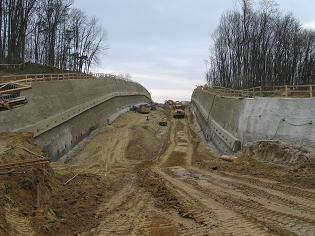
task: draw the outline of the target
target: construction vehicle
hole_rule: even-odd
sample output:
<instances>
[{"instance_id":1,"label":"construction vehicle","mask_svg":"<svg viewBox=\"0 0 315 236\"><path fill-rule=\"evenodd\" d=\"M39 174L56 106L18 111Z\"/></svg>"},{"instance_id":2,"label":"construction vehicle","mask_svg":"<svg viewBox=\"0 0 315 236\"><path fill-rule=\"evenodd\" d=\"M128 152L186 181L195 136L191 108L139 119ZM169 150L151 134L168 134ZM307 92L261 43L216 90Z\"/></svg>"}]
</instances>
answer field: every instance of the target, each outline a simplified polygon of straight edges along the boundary
<instances>
[{"instance_id":1,"label":"construction vehicle","mask_svg":"<svg viewBox=\"0 0 315 236\"><path fill-rule=\"evenodd\" d=\"M167 126L167 119L166 118L162 118L159 123L160 126Z\"/></svg>"},{"instance_id":2,"label":"construction vehicle","mask_svg":"<svg viewBox=\"0 0 315 236\"><path fill-rule=\"evenodd\" d=\"M185 105L181 102L178 101L174 103L173 108L173 117L176 118L185 118Z\"/></svg>"},{"instance_id":3,"label":"construction vehicle","mask_svg":"<svg viewBox=\"0 0 315 236\"><path fill-rule=\"evenodd\" d=\"M173 112L173 117L178 119L183 118L185 118L185 111L181 109L175 109Z\"/></svg>"},{"instance_id":4,"label":"construction vehicle","mask_svg":"<svg viewBox=\"0 0 315 236\"><path fill-rule=\"evenodd\" d=\"M150 112L150 106L147 104L141 104L138 109L138 112L142 114L149 114Z\"/></svg>"},{"instance_id":5,"label":"construction vehicle","mask_svg":"<svg viewBox=\"0 0 315 236\"><path fill-rule=\"evenodd\" d=\"M174 104L174 101L172 100L167 100L166 102L165 100L165 105L168 106L169 109L173 109L172 108Z\"/></svg>"},{"instance_id":6,"label":"construction vehicle","mask_svg":"<svg viewBox=\"0 0 315 236\"><path fill-rule=\"evenodd\" d=\"M182 102L176 101L173 105L173 109L175 110L176 109L185 110L186 107L185 106Z\"/></svg>"},{"instance_id":7,"label":"construction vehicle","mask_svg":"<svg viewBox=\"0 0 315 236\"><path fill-rule=\"evenodd\" d=\"M153 102L151 104L150 102L150 107L151 111L156 111L157 109L157 104Z\"/></svg>"},{"instance_id":8,"label":"construction vehicle","mask_svg":"<svg viewBox=\"0 0 315 236\"><path fill-rule=\"evenodd\" d=\"M173 100L166 100L165 103L165 105L173 105L174 101L173 103Z\"/></svg>"}]
</instances>

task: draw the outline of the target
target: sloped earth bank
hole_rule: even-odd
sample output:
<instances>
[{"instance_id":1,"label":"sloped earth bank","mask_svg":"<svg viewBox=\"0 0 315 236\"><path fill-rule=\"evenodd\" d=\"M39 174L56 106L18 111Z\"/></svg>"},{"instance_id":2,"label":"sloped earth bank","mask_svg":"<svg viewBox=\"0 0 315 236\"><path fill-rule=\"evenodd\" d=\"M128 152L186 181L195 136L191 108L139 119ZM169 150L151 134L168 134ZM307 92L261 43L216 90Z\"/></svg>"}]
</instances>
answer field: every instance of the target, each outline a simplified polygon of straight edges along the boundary
<instances>
[{"instance_id":1,"label":"sloped earth bank","mask_svg":"<svg viewBox=\"0 0 315 236\"><path fill-rule=\"evenodd\" d=\"M311 165L315 165L315 157L313 153L305 148L300 146L295 146L291 145L278 141L259 141L252 144L245 148L244 154L259 161L271 164L280 165L298 169L302 167L306 168Z\"/></svg>"},{"instance_id":2,"label":"sloped earth bank","mask_svg":"<svg viewBox=\"0 0 315 236\"><path fill-rule=\"evenodd\" d=\"M0 233L5 232L18 235L15 231L1 231L15 225L27 235L31 233L42 235L313 235L315 231L315 169L311 165L298 168L287 168L265 164L245 155L232 162L227 162L217 158L198 137L199 130L194 124L190 112L187 118L180 120L174 120L168 115L169 111L159 108L159 110L150 114L148 122L143 114L127 113L110 126L105 127L84 146L75 153L72 158L64 163L51 164L53 171L49 183L50 188L42 190L48 193L45 208L41 210L44 220L38 221L36 204L34 205L35 213L30 214L29 209L25 209L19 198L11 199L13 193L6 193L7 201L11 202L10 215L6 220L0 220ZM164 116L168 117L168 127L160 127L157 122ZM5 205L0 205L0 210L7 209ZM27 177L21 177L17 183Z\"/></svg>"}]
</instances>

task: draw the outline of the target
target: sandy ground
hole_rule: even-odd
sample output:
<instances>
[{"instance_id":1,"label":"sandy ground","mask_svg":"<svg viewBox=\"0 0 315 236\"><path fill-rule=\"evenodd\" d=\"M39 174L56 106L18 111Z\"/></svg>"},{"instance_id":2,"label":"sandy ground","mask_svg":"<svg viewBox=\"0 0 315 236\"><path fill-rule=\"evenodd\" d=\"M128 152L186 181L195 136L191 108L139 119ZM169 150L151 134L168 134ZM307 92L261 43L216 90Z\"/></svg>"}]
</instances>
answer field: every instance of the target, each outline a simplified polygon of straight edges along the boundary
<instances>
[{"instance_id":1,"label":"sandy ground","mask_svg":"<svg viewBox=\"0 0 315 236\"><path fill-rule=\"evenodd\" d=\"M20 226L27 234L50 235L228 235L315 235L315 169L311 167L292 169L264 164L245 155L231 163L217 158L209 149L198 135L199 131L190 113L185 119L175 120L170 117L168 111L160 108L159 111L151 112L148 122L144 115L133 113L125 114L110 126L106 126L87 143L75 152L68 161L52 164L54 184L49 191L50 199L41 201L41 208L46 209L43 218L38 214L22 214L18 204L11 204L9 217L1 224L9 229L10 221L16 222L15 217L19 218ZM160 127L157 122L164 116L168 117L168 127ZM14 230L4 231L13 235L18 235Z\"/></svg>"}]
</instances>

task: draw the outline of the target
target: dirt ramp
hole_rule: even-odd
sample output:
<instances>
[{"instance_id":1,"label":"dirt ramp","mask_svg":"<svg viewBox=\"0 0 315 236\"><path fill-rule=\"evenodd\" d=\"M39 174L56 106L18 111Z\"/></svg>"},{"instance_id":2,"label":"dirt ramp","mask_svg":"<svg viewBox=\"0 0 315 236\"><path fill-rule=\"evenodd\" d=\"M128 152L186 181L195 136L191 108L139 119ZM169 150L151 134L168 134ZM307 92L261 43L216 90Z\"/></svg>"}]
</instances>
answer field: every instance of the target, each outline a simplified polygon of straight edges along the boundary
<instances>
[{"instance_id":1,"label":"dirt ramp","mask_svg":"<svg viewBox=\"0 0 315 236\"><path fill-rule=\"evenodd\" d=\"M158 154L163 150L163 144L167 143L168 135L168 127L159 126L159 122L164 116L162 112L158 112L160 113L155 113L151 115L150 119L146 122L139 125L134 125L130 130L130 137L131 137L126 150L126 158L132 160L151 160L158 156Z\"/></svg>"},{"instance_id":2,"label":"dirt ramp","mask_svg":"<svg viewBox=\"0 0 315 236\"><path fill-rule=\"evenodd\" d=\"M147 160L151 159L156 156L159 150L160 143L158 139L154 139L155 134L154 130L147 125L143 125L145 126L137 127L138 126L132 127L131 131L133 138L129 143L127 149L126 153L126 157L127 159L138 160Z\"/></svg>"},{"instance_id":3,"label":"dirt ramp","mask_svg":"<svg viewBox=\"0 0 315 236\"><path fill-rule=\"evenodd\" d=\"M251 157L259 161L267 163L285 166L290 167L303 167L315 164L315 156L307 150L302 147L293 146L279 141L259 141L245 148L244 152L246 156Z\"/></svg>"}]
</instances>

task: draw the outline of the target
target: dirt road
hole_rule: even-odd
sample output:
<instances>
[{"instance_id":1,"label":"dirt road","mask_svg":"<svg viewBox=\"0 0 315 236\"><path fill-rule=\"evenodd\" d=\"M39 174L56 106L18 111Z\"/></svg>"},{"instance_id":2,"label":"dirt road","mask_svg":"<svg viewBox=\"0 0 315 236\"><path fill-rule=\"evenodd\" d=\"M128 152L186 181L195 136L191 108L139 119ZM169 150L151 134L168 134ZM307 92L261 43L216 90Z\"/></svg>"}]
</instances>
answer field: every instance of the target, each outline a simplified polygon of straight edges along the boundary
<instances>
[{"instance_id":1,"label":"dirt road","mask_svg":"<svg viewBox=\"0 0 315 236\"><path fill-rule=\"evenodd\" d=\"M50 164L46 163L9 169L1 169L0 174L0 235L122 235L257 235L315 235L315 168L311 166L301 166L297 168L287 168L264 164L244 154L232 162L219 159L203 141L190 113L185 119L174 120L167 109L160 108L150 114L148 121L145 115L130 112L121 117L111 125L104 127L89 137L60 162ZM40 148L34 144L30 134L5 134L6 143L1 142L0 164L5 165L9 162L26 161L41 157L37 154L43 155ZM168 117L168 127L159 126L159 120L164 117Z\"/></svg>"},{"instance_id":2,"label":"dirt road","mask_svg":"<svg viewBox=\"0 0 315 236\"><path fill-rule=\"evenodd\" d=\"M168 112L162 110L150 114L150 120L146 121L143 115L132 113L128 113L97 135L69 161L65 164L58 164L54 166L55 171L61 174L65 171L70 171L99 176L101 181L106 181L109 189L100 189L99 192L107 192L106 196L102 195L98 204L88 217L92 217L97 224L88 224L80 231L78 235L313 235L315 231L315 191L312 170L293 171L278 167L271 167L246 158L232 163L217 159L208 149L197 134L198 130L193 122L191 113L187 119L177 120L169 119L168 127L158 127L158 120ZM290 182L291 174L300 175L295 182ZM80 185L79 179L73 181L72 185Z\"/></svg>"}]
</instances>

